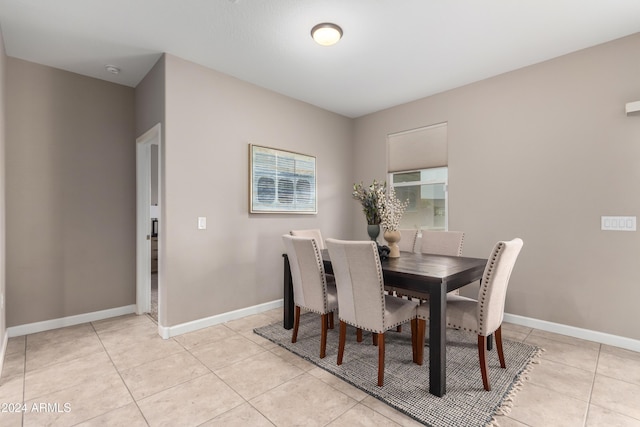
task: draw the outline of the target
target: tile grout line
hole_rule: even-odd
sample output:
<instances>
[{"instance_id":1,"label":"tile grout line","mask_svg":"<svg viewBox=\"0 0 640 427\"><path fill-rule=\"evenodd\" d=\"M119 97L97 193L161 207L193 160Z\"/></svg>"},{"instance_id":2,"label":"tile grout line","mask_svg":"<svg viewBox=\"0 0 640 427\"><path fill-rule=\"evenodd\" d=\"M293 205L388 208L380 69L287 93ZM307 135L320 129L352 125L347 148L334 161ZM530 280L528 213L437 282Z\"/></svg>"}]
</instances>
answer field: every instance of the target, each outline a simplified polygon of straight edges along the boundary
<instances>
[{"instance_id":1,"label":"tile grout line","mask_svg":"<svg viewBox=\"0 0 640 427\"><path fill-rule=\"evenodd\" d=\"M219 376L207 365L199 358L189 349L184 345L178 341L175 341L180 345L196 360L204 366L208 371L240 397L244 402L225 411L219 414L212 418L205 421L200 424L204 424L213 420L241 406L247 402L250 406L250 402L246 399L239 393L230 385ZM228 327L224 324L221 325L233 332L236 335L241 335L240 333ZM218 341L223 341L227 338L223 338ZM209 374L205 374L196 378L198 378Z\"/></svg>"},{"instance_id":2,"label":"tile grout line","mask_svg":"<svg viewBox=\"0 0 640 427\"><path fill-rule=\"evenodd\" d=\"M99 334L96 330L93 322L90 322L91 326L99 341L104 351L112 365L122 382L141 415L147 425L150 426L149 422L141 409L138 404L137 400L133 397L132 393L114 362L104 344ZM106 414L110 412L121 408L125 406L124 406L110 410L106 412L89 419L93 419ZM88 421L89 420L85 420L81 422Z\"/></svg>"},{"instance_id":3,"label":"tile grout line","mask_svg":"<svg viewBox=\"0 0 640 427\"><path fill-rule=\"evenodd\" d=\"M344 394L348 398L354 401L354 405L348 408L342 413L333 419L328 421L324 426L327 426L334 422L343 415L361 403L329 383L324 381L320 378L318 378L311 374L308 371L301 368L297 368L301 370L301 374L289 380L290 381L294 379L305 375L309 375L311 377L320 381L334 390L339 393ZM270 353L292 366L297 367L295 364L285 359L271 350L275 349L279 349L283 347L277 346L276 347L265 349ZM270 422L275 425L271 419L269 419L267 415L260 412L258 408L257 408L248 401L251 406ZM274 389L283 385L285 383L277 385L271 389L265 391L261 394L264 394ZM304 358L294 354L295 357L299 359L304 360ZM395 422L386 417L382 414L379 414L393 422ZM368 408L373 411L377 413L373 408ZM258 397L259 395L252 398L254 399Z\"/></svg>"},{"instance_id":4,"label":"tile grout line","mask_svg":"<svg viewBox=\"0 0 640 427\"><path fill-rule=\"evenodd\" d=\"M320 381L326 385L330 387L337 392L343 394L348 398L354 401L354 405L348 408L342 413L336 417L332 420L328 421L325 425L326 426L331 424L348 412L360 405L371 410L372 411L387 420L395 424L400 424L374 408L367 405L363 403L363 400L359 401L333 385L325 381L321 378L316 377L307 371L303 370L303 375L306 374ZM341 383L345 384L348 386L354 387L352 385L341 379L339 379ZM301 360L306 360L298 355L294 353L292 353L295 357ZM269 351L276 356L281 357L270 349ZM284 347L277 346L273 349L280 349ZM396 410L395 408L389 406L389 409ZM285 360L285 362L289 363L295 366L294 364Z\"/></svg>"},{"instance_id":5,"label":"tile grout line","mask_svg":"<svg viewBox=\"0 0 640 427\"><path fill-rule=\"evenodd\" d=\"M586 426L589 418L589 414L591 409L591 405L595 384L598 368L600 362L600 358L602 351L602 344L599 345L598 355L596 361L595 369L593 375L590 393L589 394L589 398L587 404L587 409L583 421L583 426Z\"/></svg>"}]
</instances>

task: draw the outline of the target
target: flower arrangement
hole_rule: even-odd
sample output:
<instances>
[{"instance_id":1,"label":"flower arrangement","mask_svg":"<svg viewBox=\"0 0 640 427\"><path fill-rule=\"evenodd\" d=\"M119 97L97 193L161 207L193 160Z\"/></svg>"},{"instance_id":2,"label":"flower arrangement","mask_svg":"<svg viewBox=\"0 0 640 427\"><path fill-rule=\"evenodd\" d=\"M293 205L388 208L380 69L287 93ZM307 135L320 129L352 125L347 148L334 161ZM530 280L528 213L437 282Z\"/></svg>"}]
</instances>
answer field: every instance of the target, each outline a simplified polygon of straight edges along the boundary
<instances>
[{"instance_id":1,"label":"flower arrangement","mask_svg":"<svg viewBox=\"0 0 640 427\"><path fill-rule=\"evenodd\" d=\"M386 190L386 183L381 183L374 180L370 186L366 187L362 183L353 185L353 191L352 196L362 204L364 214L365 214L368 225L377 225L381 223L380 206L381 197L384 198Z\"/></svg>"},{"instance_id":2,"label":"flower arrangement","mask_svg":"<svg viewBox=\"0 0 640 427\"><path fill-rule=\"evenodd\" d=\"M388 231L397 231L399 226L399 222L407 208L409 203L409 200L402 202L396 197L395 189L392 186L386 194L382 193L381 197L379 197L379 208L381 221L380 223L383 228Z\"/></svg>"},{"instance_id":3,"label":"flower arrangement","mask_svg":"<svg viewBox=\"0 0 640 427\"><path fill-rule=\"evenodd\" d=\"M366 187L362 184L354 184L352 194L353 198L361 202L367 221L367 225L381 225L385 230L394 231L398 230L400 220L409 204L409 199L402 203L396 196L395 190L392 186L387 193L386 182L381 183L375 180L370 186Z\"/></svg>"}]
</instances>

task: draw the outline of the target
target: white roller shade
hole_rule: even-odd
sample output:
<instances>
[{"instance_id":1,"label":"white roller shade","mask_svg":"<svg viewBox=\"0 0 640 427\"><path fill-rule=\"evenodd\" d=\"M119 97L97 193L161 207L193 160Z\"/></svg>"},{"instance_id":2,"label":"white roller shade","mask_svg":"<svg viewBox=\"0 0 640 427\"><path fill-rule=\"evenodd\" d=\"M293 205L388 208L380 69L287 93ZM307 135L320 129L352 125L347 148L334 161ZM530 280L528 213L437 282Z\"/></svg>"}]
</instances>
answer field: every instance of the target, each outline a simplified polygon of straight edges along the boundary
<instances>
[{"instance_id":1,"label":"white roller shade","mask_svg":"<svg viewBox=\"0 0 640 427\"><path fill-rule=\"evenodd\" d=\"M408 131L388 135L389 153L389 158L388 171L392 172L416 170L437 167L448 166L447 135L447 123L444 123Z\"/></svg>"}]
</instances>

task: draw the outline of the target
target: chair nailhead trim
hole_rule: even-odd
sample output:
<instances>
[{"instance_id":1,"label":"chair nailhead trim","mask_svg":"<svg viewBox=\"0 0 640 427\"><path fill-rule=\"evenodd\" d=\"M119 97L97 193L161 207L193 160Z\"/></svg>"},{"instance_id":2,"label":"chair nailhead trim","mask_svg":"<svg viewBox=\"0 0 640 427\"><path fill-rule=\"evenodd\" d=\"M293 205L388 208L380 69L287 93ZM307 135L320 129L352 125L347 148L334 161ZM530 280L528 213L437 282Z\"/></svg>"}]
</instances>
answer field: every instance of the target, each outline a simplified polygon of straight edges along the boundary
<instances>
[{"instance_id":1,"label":"chair nailhead trim","mask_svg":"<svg viewBox=\"0 0 640 427\"><path fill-rule=\"evenodd\" d=\"M315 239L312 239L311 241L314 251L316 257L316 261L318 266L322 287L324 306L324 313L318 313L321 314L325 314L329 312L328 305L328 299L326 277L324 267L321 254Z\"/></svg>"},{"instance_id":2,"label":"chair nailhead trim","mask_svg":"<svg viewBox=\"0 0 640 427\"><path fill-rule=\"evenodd\" d=\"M373 250L377 271L379 284L380 284L381 305L382 311L381 315L383 320L382 324L384 329L386 327L385 322L385 308L384 285L384 279L382 275L382 271L381 262L379 257L379 253L377 249L377 243L372 242L371 245Z\"/></svg>"},{"instance_id":3,"label":"chair nailhead trim","mask_svg":"<svg viewBox=\"0 0 640 427\"><path fill-rule=\"evenodd\" d=\"M495 265L501 253L504 248L504 243L500 242L496 247L489 261L488 267L482 280L482 288L480 293L479 304L478 326L478 330L482 330L484 325L485 315L484 317L485 312L484 309L487 291L488 291L488 285L494 272Z\"/></svg>"}]
</instances>

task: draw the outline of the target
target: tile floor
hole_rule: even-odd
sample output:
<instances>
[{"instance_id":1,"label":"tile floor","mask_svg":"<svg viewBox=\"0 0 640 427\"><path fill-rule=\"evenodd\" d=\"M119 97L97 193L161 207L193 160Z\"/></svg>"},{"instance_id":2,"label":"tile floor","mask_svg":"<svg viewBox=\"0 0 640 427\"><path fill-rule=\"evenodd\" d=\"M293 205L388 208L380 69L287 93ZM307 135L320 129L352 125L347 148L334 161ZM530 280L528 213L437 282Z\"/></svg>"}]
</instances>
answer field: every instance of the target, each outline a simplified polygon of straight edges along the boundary
<instances>
[{"instance_id":1,"label":"tile floor","mask_svg":"<svg viewBox=\"0 0 640 427\"><path fill-rule=\"evenodd\" d=\"M41 426L45 425L114 426L410 426L419 424L324 371L252 333L253 328L283 319L281 308L166 340L157 336L155 323L147 316L126 316L10 339L0 383L0 410L16 409L11 403L25 404L26 412L0 412L0 426ZM527 342L547 349L517 397L512 411L499 419L501 426L640 426L640 353L514 325L503 325L505 338Z\"/></svg>"}]
</instances>

